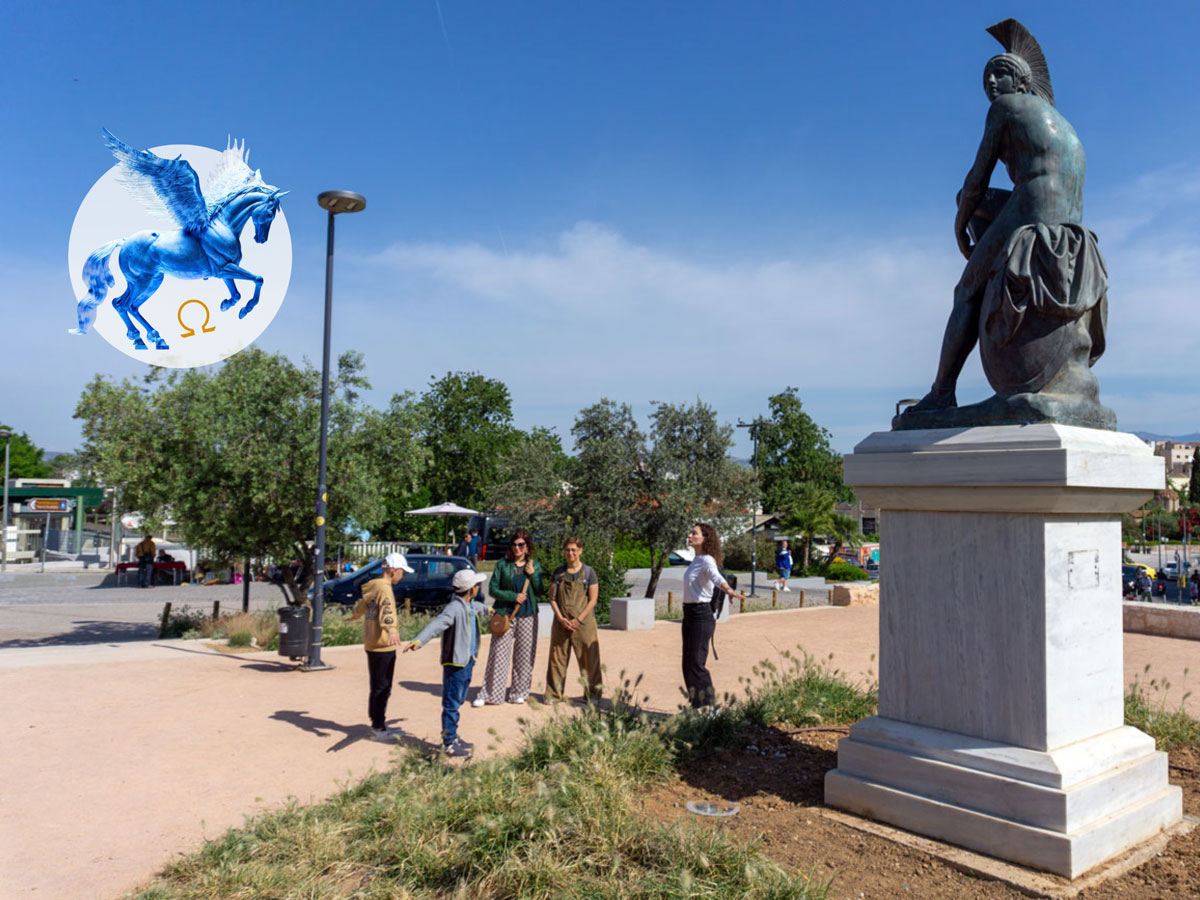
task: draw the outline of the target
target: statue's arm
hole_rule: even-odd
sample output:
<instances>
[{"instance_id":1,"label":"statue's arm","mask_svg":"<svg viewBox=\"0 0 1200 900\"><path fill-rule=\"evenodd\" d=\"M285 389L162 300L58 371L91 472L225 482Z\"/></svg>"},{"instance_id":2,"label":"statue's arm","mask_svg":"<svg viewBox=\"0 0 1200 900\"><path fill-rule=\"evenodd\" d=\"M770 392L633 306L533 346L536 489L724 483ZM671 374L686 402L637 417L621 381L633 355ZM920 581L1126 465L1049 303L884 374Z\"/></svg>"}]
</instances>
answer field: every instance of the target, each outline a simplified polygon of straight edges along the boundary
<instances>
[{"instance_id":1,"label":"statue's arm","mask_svg":"<svg viewBox=\"0 0 1200 900\"><path fill-rule=\"evenodd\" d=\"M972 251L967 226L987 190L996 164L999 160L1003 134L1008 117L1007 104L1001 102L1006 98L998 98L989 109L984 132L974 163L967 175L962 189L955 221L955 235L960 250L968 260Z\"/></svg>"}]
</instances>

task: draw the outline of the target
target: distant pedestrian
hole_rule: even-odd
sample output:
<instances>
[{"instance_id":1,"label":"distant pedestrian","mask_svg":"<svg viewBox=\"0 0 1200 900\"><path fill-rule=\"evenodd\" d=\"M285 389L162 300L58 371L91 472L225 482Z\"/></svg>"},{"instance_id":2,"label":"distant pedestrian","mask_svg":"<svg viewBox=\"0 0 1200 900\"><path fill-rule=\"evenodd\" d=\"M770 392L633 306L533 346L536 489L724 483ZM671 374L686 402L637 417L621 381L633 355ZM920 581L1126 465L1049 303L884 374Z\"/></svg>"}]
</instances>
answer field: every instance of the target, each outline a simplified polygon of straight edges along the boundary
<instances>
[{"instance_id":1,"label":"distant pedestrian","mask_svg":"<svg viewBox=\"0 0 1200 900\"><path fill-rule=\"evenodd\" d=\"M1139 596L1141 600L1148 602L1151 600L1152 582L1147 572L1144 569L1140 570L1136 581Z\"/></svg>"},{"instance_id":2,"label":"distant pedestrian","mask_svg":"<svg viewBox=\"0 0 1200 900\"><path fill-rule=\"evenodd\" d=\"M779 544L775 560L778 577L776 584L776 589L786 592L790 591L787 582L793 568L792 559L787 540L781 540Z\"/></svg>"},{"instance_id":3,"label":"distant pedestrian","mask_svg":"<svg viewBox=\"0 0 1200 900\"><path fill-rule=\"evenodd\" d=\"M567 562L553 573L549 590L549 601L555 615L551 632L545 698L550 703L562 701L571 651L575 653L581 676L586 675L585 699L592 702L599 700L603 688L597 629L594 613L599 591L598 580L593 570L581 561L582 545L580 538L570 535L562 545Z\"/></svg>"},{"instance_id":4,"label":"distant pedestrian","mask_svg":"<svg viewBox=\"0 0 1200 900\"><path fill-rule=\"evenodd\" d=\"M473 566L477 566L480 554L481 540L479 533L476 529L469 529L469 543L467 556Z\"/></svg>"},{"instance_id":5,"label":"distant pedestrian","mask_svg":"<svg viewBox=\"0 0 1200 900\"><path fill-rule=\"evenodd\" d=\"M682 639L682 669L689 702L697 709L715 704L715 694L711 677L706 667L708 648L714 634L715 618L711 603L714 590L721 590L731 597L745 599L745 595L730 588L719 570L722 558L720 539L714 527L707 524L695 524L688 535L687 542L696 554L684 573Z\"/></svg>"},{"instance_id":6,"label":"distant pedestrian","mask_svg":"<svg viewBox=\"0 0 1200 900\"><path fill-rule=\"evenodd\" d=\"M141 542L136 546L134 551L138 564L138 588L144 588L153 587L153 570L156 552L156 545L148 531Z\"/></svg>"},{"instance_id":7,"label":"distant pedestrian","mask_svg":"<svg viewBox=\"0 0 1200 900\"><path fill-rule=\"evenodd\" d=\"M408 564L405 556L399 553L390 553L384 558L381 577L367 581L362 586L362 595L354 608L350 621L364 618L363 641L367 657L369 680L368 714L370 721L372 740L390 742L403 735L403 729L386 727L386 713L395 666L396 649L400 642L394 588L406 574L414 571Z\"/></svg>"},{"instance_id":8,"label":"distant pedestrian","mask_svg":"<svg viewBox=\"0 0 1200 900\"><path fill-rule=\"evenodd\" d=\"M1200 583L1197 582L1197 577L1195 571L1190 579L1188 588L1189 592L1189 598L1193 606L1200 603Z\"/></svg>"},{"instance_id":9,"label":"distant pedestrian","mask_svg":"<svg viewBox=\"0 0 1200 900\"><path fill-rule=\"evenodd\" d=\"M405 652L419 649L434 637L441 635L441 661L443 673L442 732L442 748L448 757L465 757L471 755L474 745L462 740L458 734L459 710L466 698L480 644L477 617L486 612L484 604L476 599L482 584L489 576L466 569L455 572L452 583L455 596L434 620L425 627L416 638L405 647Z\"/></svg>"},{"instance_id":10,"label":"distant pedestrian","mask_svg":"<svg viewBox=\"0 0 1200 900\"><path fill-rule=\"evenodd\" d=\"M469 553L469 545L470 543L468 538L465 534L459 541L455 547L453 554L454 556L467 557Z\"/></svg>"},{"instance_id":11,"label":"distant pedestrian","mask_svg":"<svg viewBox=\"0 0 1200 900\"><path fill-rule=\"evenodd\" d=\"M498 561L489 584L488 592L496 612L510 617L510 627L502 634L492 633L482 690L472 705L477 706L507 702L520 704L527 702L530 692L538 638L538 595L545 595L543 571L539 563L531 559L532 539L526 530L516 530L513 535L506 558Z\"/></svg>"}]
</instances>

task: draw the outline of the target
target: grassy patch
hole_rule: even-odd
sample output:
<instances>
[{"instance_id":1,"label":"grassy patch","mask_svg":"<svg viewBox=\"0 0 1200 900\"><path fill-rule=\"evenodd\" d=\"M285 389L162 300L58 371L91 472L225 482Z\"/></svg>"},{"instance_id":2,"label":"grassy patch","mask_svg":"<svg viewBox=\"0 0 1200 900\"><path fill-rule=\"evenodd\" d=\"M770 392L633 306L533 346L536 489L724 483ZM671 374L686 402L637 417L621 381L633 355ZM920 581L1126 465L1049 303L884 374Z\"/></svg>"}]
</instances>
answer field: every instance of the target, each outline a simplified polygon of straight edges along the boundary
<instances>
[{"instance_id":1,"label":"grassy patch","mask_svg":"<svg viewBox=\"0 0 1200 900\"><path fill-rule=\"evenodd\" d=\"M1170 687L1170 681L1153 679L1145 683L1139 676L1130 687L1125 697L1125 722L1155 738L1158 749L1169 750L1186 745L1200 745L1200 720L1192 716L1183 708L1190 695L1190 691L1184 694L1176 708L1168 709L1166 705L1166 693ZM1148 663L1142 675L1148 675L1151 667ZM1183 674L1189 674L1186 668Z\"/></svg>"},{"instance_id":2,"label":"grassy patch","mask_svg":"<svg viewBox=\"0 0 1200 900\"><path fill-rule=\"evenodd\" d=\"M826 900L828 886L778 868L753 845L738 845L718 829L649 821L639 803L647 788L668 778L682 758L717 746L721 734L731 737L752 724L781 714L779 721L809 721L813 714L831 719L871 707L874 695L838 681L838 673L804 655L782 670L762 663L759 682L741 699L729 700L717 715L647 716L636 703L637 683L624 682L611 709L566 712L525 731L522 745L512 756L456 767L412 750L399 753L394 771L370 777L323 804L262 815L170 866L160 880L135 895L142 900L238 900L284 898L547 898L747 898L751 900Z\"/></svg>"}]
</instances>

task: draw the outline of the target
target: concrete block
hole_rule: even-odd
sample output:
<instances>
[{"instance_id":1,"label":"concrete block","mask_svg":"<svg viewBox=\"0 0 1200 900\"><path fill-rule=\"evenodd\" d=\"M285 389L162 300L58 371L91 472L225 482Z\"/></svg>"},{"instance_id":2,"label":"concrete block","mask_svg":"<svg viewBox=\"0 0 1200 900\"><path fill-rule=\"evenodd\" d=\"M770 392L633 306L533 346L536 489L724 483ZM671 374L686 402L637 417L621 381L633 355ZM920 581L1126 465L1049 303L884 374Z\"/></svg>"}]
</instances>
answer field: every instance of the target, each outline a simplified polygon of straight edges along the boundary
<instances>
[{"instance_id":1,"label":"concrete block","mask_svg":"<svg viewBox=\"0 0 1200 900\"><path fill-rule=\"evenodd\" d=\"M655 602L653 598L630 598L613 598L610 603L611 614L610 623L613 628L619 630L636 630L653 629L655 622Z\"/></svg>"},{"instance_id":2,"label":"concrete block","mask_svg":"<svg viewBox=\"0 0 1200 900\"><path fill-rule=\"evenodd\" d=\"M854 606L879 605L879 583L858 582L860 583L841 583L832 585L830 600L831 606Z\"/></svg>"},{"instance_id":3,"label":"concrete block","mask_svg":"<svg viewBox=\"0 0 1200 900\"><path fill-rule=\"evenodd\" d=\"M548 602L539 602L537 611L538 623L538 639L549 639L554 619L553 610Z\"/></svg>"}]
</instances>

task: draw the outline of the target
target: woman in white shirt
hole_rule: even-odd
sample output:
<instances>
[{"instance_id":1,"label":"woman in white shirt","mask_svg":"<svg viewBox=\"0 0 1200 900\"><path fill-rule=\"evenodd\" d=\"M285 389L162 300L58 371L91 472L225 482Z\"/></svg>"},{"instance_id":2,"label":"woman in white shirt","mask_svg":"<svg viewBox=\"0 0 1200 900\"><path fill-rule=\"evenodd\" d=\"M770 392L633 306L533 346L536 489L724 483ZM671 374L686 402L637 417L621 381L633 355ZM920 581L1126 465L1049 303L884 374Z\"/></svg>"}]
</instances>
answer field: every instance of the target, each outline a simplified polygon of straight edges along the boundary
<instances>
[{"instance_id":1,"label":"woman in white shirt","mask_svg":"<svg viewBox=\"0 0 1200 900\"><path fill-rule=\"evenodd\" d=\"M708 648L713 636L715 624L711 603L714 590L722 590L731 597L739 597L744 599L744 595L730 588L719 571L722 555L719 536L714 528L707 524L695 524L688 535L687 543L695 552L695 557L684 573L682 638L682 665L685 684L693 708L710 707L716 700L711 677L706 667Z\"/></svg>"}]
</instances>

